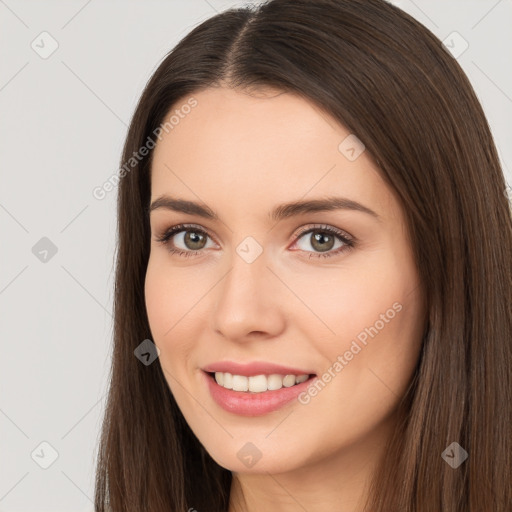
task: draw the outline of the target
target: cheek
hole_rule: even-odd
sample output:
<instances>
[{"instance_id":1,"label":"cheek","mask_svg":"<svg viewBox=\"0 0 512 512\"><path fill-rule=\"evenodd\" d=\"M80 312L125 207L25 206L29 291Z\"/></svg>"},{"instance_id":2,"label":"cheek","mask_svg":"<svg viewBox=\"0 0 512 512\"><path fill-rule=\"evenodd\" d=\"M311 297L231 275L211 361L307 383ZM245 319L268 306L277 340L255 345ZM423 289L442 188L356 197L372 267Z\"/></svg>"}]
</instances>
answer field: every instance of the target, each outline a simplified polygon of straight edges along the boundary
<instances>
[{"instance_id":1,"label":"cheek","mask_svg":"<svg viewBox=\"0 0 512 512\"><path fill-rule=\"evenodd\" d=\"M148 319L153 337L155 342L161 341L165 333L171 326L169 313L174 311L173 299L170 290L170 281L158 261L150 258L146 274L145 283L145 301Z\"/></svg>"},{"instance_id":2,"label":"cheek","mask_svg":"<svg viewBox=\"0 0 512 512\"><path fill-rule=\"evenodd\" d=\"M383 253L373 261L361 266L362 270L340 273L340 278L334 279L311 295L311 308L316 310L323 321L333 332L321 339L310 334L312 340L316 339L316 350L322 354L325 366L324 379L331 391L326 393L338 404L342 401L345 412L350 410L353 418L358 417L366 407L369 415L379 411L382 415L406 389L419 356L424 325L423 315L424 311L414 265L404 254L394 254L390 252L385 259Z\"/></svg>"},{"instance_id":3,"label":"cheek","mask_svg":"<svg viewBox=\"0 0 512 512\"><path fill-rule=\"evenodd\" d=\"M315 418L324 417L323 429L326 437L332 435L348 444L368 435L388 418L396 408L412 377L419 355L422 323L418 321L418 305L412 297L384 288L373 290L377 297L371 305L363 300L364 296L353 296L351 303L353 314L339 314L334 328L337 333L333 341L325 340L317 345L317 350L322 352L325 362L324 373L319 376L318 392L311 391L309 396L303 396L304 414L312 424L317 424ZM344 434L331 434L340 430L341 424ZM354 307L354 302L359 300L361 308Z\"/></svg>"},{"instance_id":4,"label":"cheek","mask_svg":"<svg viewBox=\"0 0 512 512\"><path fill-rule=\"evenodd\" d=\"M308 339L317 341L317 349L330 360L350 349L353 341L357 341L361 347L368 345L372 339L385 339L395 332L405 316L415 316L410 306L412 295L407 295L410 291L407 281L397 270L383 265L381 260L381 266L364 266L363 270L353 269L341 269L339 273L332 272L328 279L319 279L315 276L302 277L294 282L294 289L303 300L311 314L300 315L296 314L295 320L308 334ZM298 303L297 312L304 308ZM407 312L404 308L408 303Z\"/></svg>"},{"instance_id":5,"label":"cheek","mask_svg":"<svg viewBox=\"0 0 512 512\"><path fill-rule=\"evenodd\" d=\"M416 351L417 347L414 342L421 334L423 311L423 305L420 300L420 289L418 285L418 277L413 260L405 244L389 241L385 250L368 251L350 271L340 272L339 277L334 277L325 286L322 294L315 292L318 310L322 312L324 321L336 334L331 336L332 342L328 345L331 356L341 354L348 350L358 354L357 358L361 364L368 364L367 358L389 357L388 350ZM362 348L358 353L357 344ZM346 355L351 358L351 354Z\"/></svg>"},{"instance_id":6,"label":"cheek","mask_svg":"<svg viewBox=\"0 0 512 512\"><path fill-rule=\"evenodd\" d=\"M171 272L168 264L157 258L150 258L146 274L145 285L145 299L147 314L153 340L160 350L160 360L162 367L174 373L173 362L175 366L183 368L183 359L189 349L186 343L191 338L183 335L183 330L193 324L187 314L192 309L190 304L194 304L193 287L184 285L179 272ZM175 364L179 360L181 364Z\"/></svg>"},{"instance_id":7,"label":"cheek","mask_svg":"<svg viewBox=\"0 0 512 512\"><path fill-rule=\"evenodd\" d=\"M151 256L148 264L145 281L145 300L148 318L153 336L158 340L163 341L173 337L174 333L180 329L189 322L189 317L196 316L198 302L203 292L191 273L182 269L173 269L164 255L157 254L155 257Z\"/></svg>"}]
</instances>

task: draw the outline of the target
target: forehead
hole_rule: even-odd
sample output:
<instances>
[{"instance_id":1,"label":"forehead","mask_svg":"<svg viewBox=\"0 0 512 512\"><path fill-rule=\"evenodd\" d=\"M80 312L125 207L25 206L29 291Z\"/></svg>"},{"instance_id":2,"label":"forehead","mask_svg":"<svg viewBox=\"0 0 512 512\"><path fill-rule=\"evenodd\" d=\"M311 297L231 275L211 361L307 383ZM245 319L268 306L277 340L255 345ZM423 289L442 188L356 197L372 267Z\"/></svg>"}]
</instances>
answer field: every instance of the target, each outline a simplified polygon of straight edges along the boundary
<instances>
[{"instance_id":1,"label":"forehead","mask_svg":"<svg viewBox=\"0 0 512 512\"><path fill-rule=\"evenodd\" d=\"M172 130L164 132L154 151L152 166L152 199L162 194L170 194L193 200L211 201L228 206L239 213L252 208L269 210L273 204L289 200L330 195L342 195L370 203L376 208L387 208L391 199L387 188L382 180L372 159L364 152L354 160L349 160L343 150L347 137L354 137L349 130L311 102L297 95L269 89L257 91L250 94L225 88L210 88L186 97L172 107L166 118L173 116ZM196 104L191 108L182 108L192 97Z\"/></svg>"}]
</instances>

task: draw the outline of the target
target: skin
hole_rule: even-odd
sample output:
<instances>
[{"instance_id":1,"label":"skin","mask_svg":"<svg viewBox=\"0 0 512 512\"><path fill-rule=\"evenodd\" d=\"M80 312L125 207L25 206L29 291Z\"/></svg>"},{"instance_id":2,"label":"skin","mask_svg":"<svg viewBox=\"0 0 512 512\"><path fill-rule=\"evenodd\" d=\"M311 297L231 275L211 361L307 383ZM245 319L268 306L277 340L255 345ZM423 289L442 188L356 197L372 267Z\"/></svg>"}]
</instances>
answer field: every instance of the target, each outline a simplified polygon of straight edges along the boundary
<instances>
[{"instance_id":1,"label":"skin","mask_svg":"<svg viewBox=\"0 0 512 512\"><path fill-rule=\"evenodd\" d=\"M265 89L250 93L219 87L196 92L197 106L159 141L153 153L151 202L164 194L206 204L219 215L219 221L159 208L151 211L151 250L145 285L146 304L153 340L160 350L159 360L170 388L189 426L214 459L234 474L229 510L303 511L338 510L341 503L345 512L360 511L368 491L369 480L395 424L395 410L410 381L418 359L425 322L425 307L401 207L366 150L352 162L337 147L351 132L309 101L292 94ZM312 370L320 377L350 346L360 333L371 326L397 302L401 308L355 356L305 405L295 400L277 411L258 417L244 417L223 410L212 399L202 377L200 368L217 361L265 361ZM349 209L308 213L274 222L267 216L274 206L285 202L334 196L346 197L359 202L376 212L380 218ZM310 233L297 238L298 229L318 224L335 227L358 240L353 249L334 254L343 243L337 240L330 250L332 257L318 257L321 252ZM194 223L209 234L198 255L187 257L169 253L169 245L188 252L199 246L185 245L184 232L176 234L167 247L155 240L169 228L180 223ZM248 264L235 250L247 236L253 237L264 250L254 262ZM259 461L248 469L236 455L248 441L262 453Z\"/></svg>"}]
</instances>

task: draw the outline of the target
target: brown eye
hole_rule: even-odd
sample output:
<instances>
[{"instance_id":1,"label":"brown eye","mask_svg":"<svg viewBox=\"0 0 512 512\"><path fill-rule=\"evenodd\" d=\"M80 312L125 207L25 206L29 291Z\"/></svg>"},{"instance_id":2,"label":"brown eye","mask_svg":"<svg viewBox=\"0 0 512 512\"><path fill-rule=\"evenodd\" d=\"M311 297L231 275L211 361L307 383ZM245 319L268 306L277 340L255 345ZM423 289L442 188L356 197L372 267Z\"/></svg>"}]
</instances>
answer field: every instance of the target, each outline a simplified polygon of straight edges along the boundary
<instances>
[{"instance_id":1,"label":"brown eye","mask_svg":"<svg viewBox=\"0 0 512 512\"><path fill-rule=\"evenodd\" d=\"M205 231L194 226L182 225L176 225L167 230L161 237L157 238L157 242L167 246L169 252L187 256L196 254L206 247L209 236Z\"/></svg>"},{"instance_id":2,"label":"brown eye","mask_svg":"<svg viewBox=\"0 0 512 512\"><path fill-rule=\"evenodd\" d=\"M297 240L296 245L298 245L300 250L310 253L309 257L328 257L333 256L352 248L354 245L354 240L345 233L335 228L328 226L316 226L311 228L304 230L297 235ZM308 244L314 250L312 251L308 250Z\"/></svg>"},{"instance_id":3,"label":"brown eye","mask_svg":"<svg viewBox=\"0 0 512 512\"><path fill-rule=\"evenodd\" d=\"M335 238L333 235L327 234L323 232L313 232L311 235L310 242L313 248L321 252L324 252L332 249L335 244Z\"/></svg>"},{"instance_id":4,"label":"brown eye","mask_svg":"<svg viewBox=\"0 0 512 512\"><path fill-rule=\"evenodd\" d=\"M206 236L198 231L186 230L188 231L184 231L185 235L184 234L183 241L184 245L186 245L188 249L193 250L198 250L204 248L206 241Z\"/></svg>"}]
</instances>

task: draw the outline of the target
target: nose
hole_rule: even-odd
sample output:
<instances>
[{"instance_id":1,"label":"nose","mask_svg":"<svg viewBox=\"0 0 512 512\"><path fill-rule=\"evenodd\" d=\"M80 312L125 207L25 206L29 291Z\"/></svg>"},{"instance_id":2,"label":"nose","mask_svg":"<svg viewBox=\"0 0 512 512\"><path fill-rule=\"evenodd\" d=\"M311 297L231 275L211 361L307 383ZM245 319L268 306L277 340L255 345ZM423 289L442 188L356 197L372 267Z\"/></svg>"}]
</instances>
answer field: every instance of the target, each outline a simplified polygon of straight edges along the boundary
<instances>
[{"instance_id":1,"label":"nose","mask_svg":"<svg viewBox=\"0 0 512 512\"><path fill-rule=\"evenodd\" d=\"M254 261L248 264L238 253L234 253L231 268L217 286L216 304L213 315L214 330L224 338L239 342L276 337L285 329L284 299L285 288L269 266L264 252Z\"/></svg>"}]
</instances>

